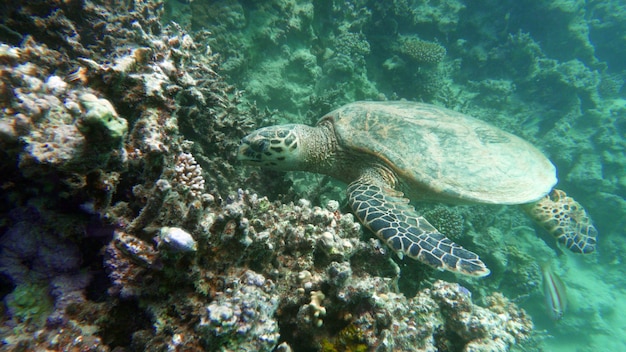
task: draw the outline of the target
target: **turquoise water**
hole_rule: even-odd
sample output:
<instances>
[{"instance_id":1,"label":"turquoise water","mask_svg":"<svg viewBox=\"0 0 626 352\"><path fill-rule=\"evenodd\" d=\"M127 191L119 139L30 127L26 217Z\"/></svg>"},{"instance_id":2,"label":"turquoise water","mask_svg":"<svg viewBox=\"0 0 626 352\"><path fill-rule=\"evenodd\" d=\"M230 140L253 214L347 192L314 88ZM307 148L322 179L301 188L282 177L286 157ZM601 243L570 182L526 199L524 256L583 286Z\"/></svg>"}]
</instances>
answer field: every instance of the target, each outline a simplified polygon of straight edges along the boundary
<instances>
[{"instance_id":1,"label":"turquoise water","mask_svg":"<svg viewBox=\"0 0 626 352\"><path fill-rule=\"evenodd\" d=\"M469 285L502 291L530 313L542 339L540 347L547 351L626 351L626 278L624 264L626 213L626 87L626 5L621 1L586 2L582 1L388 1L271 1L261 2L231 1L217 2L196 0L189 5L170 2L166 15L194 30L207 29L213 33L211 48L222 56L222 73L260 107L278 111L279 121L312 123L330 109L355 100L405 99L438 104L473 115L529 140L543 151L558 166L558 187L577 199L589 212L600 234L597 252L586 256L576 255L554 246L552 238L535 236L541 232L526 220L521 220L515 210L503 210L490 226L497 228L505 243L514 243L532 264L527 263L528 288L521 290L505 277L516 274L505 270L500 276ZM538 264L547 260L566 285L569 304L563 318L555 323L548 317L538 276ZM512 254L503 249L504 256Z\"/></svg>"}]
</instances>

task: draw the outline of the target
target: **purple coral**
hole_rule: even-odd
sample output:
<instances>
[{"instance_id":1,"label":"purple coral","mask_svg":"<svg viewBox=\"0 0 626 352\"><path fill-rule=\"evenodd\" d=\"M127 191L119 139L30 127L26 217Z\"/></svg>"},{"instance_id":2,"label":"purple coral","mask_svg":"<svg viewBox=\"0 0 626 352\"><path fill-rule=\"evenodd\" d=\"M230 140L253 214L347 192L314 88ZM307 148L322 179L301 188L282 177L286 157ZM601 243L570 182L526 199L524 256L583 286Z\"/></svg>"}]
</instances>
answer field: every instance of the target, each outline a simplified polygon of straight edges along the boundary
<instances>
[{"instance_id":1,"label":"purple coral","mask_svg":"<svg viewBox=\"0 0 626 352\"><path fill-rule=\"evenodd\" d=\"M42 280L54 277L61 273L69 273L78 270L82 261L80 248L70 240L64 239L33 222L21 221L12 226L0 239L0 271L9 277L13 283L19 284L36 280Z\"/></svg>"},{"instance_id":2,"label":"purple coral","mask_svg":"<svg viewBox=\"0 0 626 352\"><path fill-rule=\"evenodd\" d=\"M16 221L0 238L0 270L15 286L26 285L47 285L47 291L53 299L54 311L47 318L48 324L57 325L66 322L65 309L73 302L81 302L85 300L84 291L92 277L88 274L79 272L82 261L81 251L78 245L69 239L63 238L40 224L40 218L37 212L28 208L20 208L12 211L12 216Z\"/></svg>"},{"instance_id":3,"label":"purple coral","mask_svg":"<svg viewBox=\"0 0 626 352\"><path fill-rule=\"evenodd\" d=\"M50 293L54 300L54 310L47 320L48 324L55 326L66 322L66 308L72 304L86 302L85 291L91 280L92 275L85 272L74 274L75 275L60 275L52 279L50 283Z\"/></svg>"}]
</instances>

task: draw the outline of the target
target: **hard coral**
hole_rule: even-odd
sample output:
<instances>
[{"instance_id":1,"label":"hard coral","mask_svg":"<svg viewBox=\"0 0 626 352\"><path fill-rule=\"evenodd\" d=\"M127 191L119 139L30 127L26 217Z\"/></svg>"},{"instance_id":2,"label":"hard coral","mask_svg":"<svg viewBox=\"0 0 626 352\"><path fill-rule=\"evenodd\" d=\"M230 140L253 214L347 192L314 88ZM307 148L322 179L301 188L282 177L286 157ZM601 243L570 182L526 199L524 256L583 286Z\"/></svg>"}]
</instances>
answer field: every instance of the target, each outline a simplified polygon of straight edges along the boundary
<instances>
[{"instance_id":1,"label":"hard coral","mask_svg":"<svg viewBox=\"0 0 626 352\"><path fill-rule=\"evenodd\" d=\"M431 296L439 306L448 331L448 336L441 336L445 339L449 339L453 336L459 337L461 341L449 341L456 346L461 345L465 351L482 351L486 350L501 351L507 351L512 346L520 343L529 338L534 325L529 316L501 295L497 293L487 299L489 306L485 308L473 305L466 291L462 289L460 285L437 281L429 292Z\"/></svg>"},{"instance_id":2,"label":"hard coral","mask_svg":"<svg viewBox=\"0 0 626 352\"><path fill-rule=\"evenodd\" d=\"M4 279L14 285L30 284L44 278L53 283L50 287L55 309L47 318L73 337L80 337L68 327L65 311L78 305L87 308L96 306L85 293L88 283L97 285L98 296L111 314L117 314L118 297L143 299L183 280L171 274L176 270L163 270L163 260L173 267L187 265L194 257L160 252L181 245L191 247L205 207L213 204L213 196L204 194L202 180L208 177L190 155L192 143L184 141L178 128L179 119L193 125L208 122L208 127L198 133L209 138L202 160L211 160L209 178L216 189L227 191L234 180L244 177L231 166L238 141L252 125L252 118L236 106L240 95L215 72L216 58L209 50L206 31L192 37L175 24L163 28L158 19L162 3L138 1L128 4L106 2L49 0L26 4L6 3L0 16L3 24L0 35L6 44L0 45L0 142L3 156L0 168L8 175L2 186L7 195L0 206L7 211L28 204L34 213L16 218L5 216L0 220L3 225L1 267ZM102 349L101 340L80 336L92 342L91 347L78 343L72 344L45 331L37 335L42 339L20 340L21 349ZM171 246L157 247L153 241L158 229L184 228L189 236L182 238L166 230L161 239ZM189 197L189 190L170 186L176 181L187 182L196 197ZM176 178L176 161L186 164ZM93 276L79 276L81 268L93 272ZM107 332L104 325L90 330ZM2 329L2 337L11 335L10 330ZM167 341L187 341L179 336ZM121 333L128 339L135 331ZM187 128L188 133L196 137L193 128Z\"/></svg>"},{"instance_id":3,"label":"hard coral","mask_svg":"<svg viewBox=\"0 0 626 352\"><path fill-rule=\"evenodd\" d=\"M422 40L416 37L409 36L407 37L402 37L395 43L393 47L395 51L405 56L409 59L417 63L426 64L436 64L443 60L446 54L446 49L441 44Z\"/></svg>"},{"instance_id":4,"label":"hard coral","mask_svg":"<svg viewBox=\"0 0 626 352\"><path fill-rule=\"evenodd\" d=\"M194 198L199 198L204 192L205 181L202 174L202 169L198 164L192 154L188 153L180 153L177 157L175 168L176 173L175 180L175 186L184 188L183 192L189 192L190 196Z\"/></svg>"},{"instance_id":5,"label":"hard coral","mask_svg":"<svg viewBox=\"0 0 626 352\"><path fill-rule=\"evenodd\" d=\"M441 205L437 205L433 206L429 205L428 209L424 211L424 215L432 225L445 235L453 240L457 240L463 235L464 227L464 219L458 210Z\"/></svg>"},{"instance_id":6,"label":"hard coral","mask_svg":"<svg viewBox=\"0 0 626 352\"><path fill-rule=\"evenodd\" d=\"M218 295L206 308L205 314L201 316L197 329L209 341L208 345L211 350L226 351L236 349L254 351L271 351L278 343L279 338L278 325L274 318L275 312L278 305L278 298L273 294L276 292L274 283L256 272L246 271L237 281L232 283L232 288Z\"/></svg>"}]
</instances>

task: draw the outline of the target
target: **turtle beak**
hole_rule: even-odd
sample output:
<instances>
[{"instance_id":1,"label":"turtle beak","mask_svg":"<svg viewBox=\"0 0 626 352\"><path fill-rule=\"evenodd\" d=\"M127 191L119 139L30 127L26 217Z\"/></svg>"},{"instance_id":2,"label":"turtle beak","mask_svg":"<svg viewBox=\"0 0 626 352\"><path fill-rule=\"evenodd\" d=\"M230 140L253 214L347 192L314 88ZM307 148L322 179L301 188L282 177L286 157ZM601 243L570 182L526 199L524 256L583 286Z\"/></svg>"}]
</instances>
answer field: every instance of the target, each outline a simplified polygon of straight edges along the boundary
<instances>
[{"instance_id":1,"label":"turtle beak","mask_svg":"<svg viewBox=\"0 0 626 352\"><path fill-rule=\"evenodd\" d=\"M266 139L256 133L252 133L241 140L238 151L237 159L246 163L254 164L262 161L262 154L266 152L269 144Z\"/></svg>"}]
</instances>

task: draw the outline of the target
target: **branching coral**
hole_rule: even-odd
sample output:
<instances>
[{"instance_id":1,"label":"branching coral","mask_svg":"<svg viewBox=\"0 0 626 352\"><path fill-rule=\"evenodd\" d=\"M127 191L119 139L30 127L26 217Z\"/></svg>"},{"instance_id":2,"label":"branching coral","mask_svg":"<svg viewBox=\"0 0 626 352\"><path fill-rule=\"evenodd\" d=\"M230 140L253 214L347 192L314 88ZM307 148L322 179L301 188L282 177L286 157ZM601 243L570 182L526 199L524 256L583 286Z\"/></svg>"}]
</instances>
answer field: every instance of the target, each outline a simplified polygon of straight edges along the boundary
<instances>
[{"instance_id":1,"label":"branching coral","mask_svg":"<svg viewBox=\"0 0 626 352\"><path fill-rule=\"evenodd\" d=\"M336 37L333 41L335 53L337 55L344 55L352 59L356 65L361 65L365 63L364 57L369 54L371 50L370 45L363 34L361 33L343 32Z\"/></svg>"},{"instance_id":2,"label":"branching coral","mask_svg":"<svg viewBox=\"0 0 626 352\"><path fill-rule=\"evenodd\" d=\"M176 187L181 187L183 188L182 192L187 192L194 198L199 198L204 192L205 181L202 175L202 169L198 164L192 154L188 153L180 153L177 157L175 167L176 174L174 179Z\"/></svg>"},{"instance_id":3,"label":"branching coral","mask_svg":"<svg viewBox=\"0 0 626 352\"><path fill-rule=\"evenodd\" d=\"M422 64L436 64L443 60L446 54L446 49L440 43L425 41L413 36L408 36L406 37L401 37L393 46L394 51L403 55L414 62Z\"/></svg>"},{"instance_id":4,"label":"branching coral","mask_svg":"<svg viewBox=\"0 0 626 352\"><path fill-rule=\"evenodd\" d=\"M424 211L424 215L432 225L445 235L453 240L457 240L462 236L464 228L464 218L457 210L441 205L437 205L433 206L429 206L428 210Z\"/></svg>"}]
</instances>

